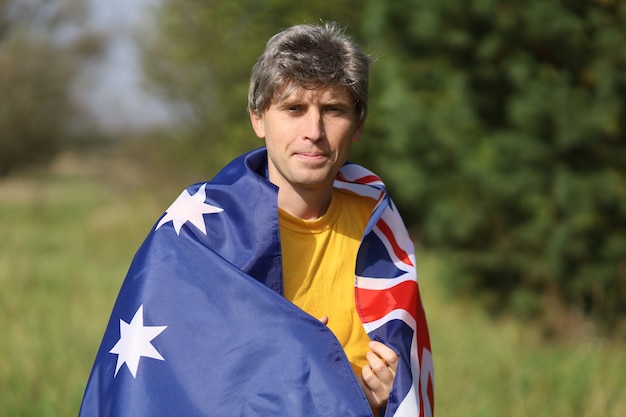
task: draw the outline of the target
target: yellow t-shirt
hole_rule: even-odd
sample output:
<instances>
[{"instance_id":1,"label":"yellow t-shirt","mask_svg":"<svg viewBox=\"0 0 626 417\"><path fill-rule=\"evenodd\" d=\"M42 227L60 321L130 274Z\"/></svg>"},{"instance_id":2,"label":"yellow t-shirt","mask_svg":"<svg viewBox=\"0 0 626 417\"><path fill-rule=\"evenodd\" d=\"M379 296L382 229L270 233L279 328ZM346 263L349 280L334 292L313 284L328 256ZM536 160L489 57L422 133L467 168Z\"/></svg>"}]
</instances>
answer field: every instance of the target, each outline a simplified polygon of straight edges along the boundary
<instances>
[{"instance_id":1,"label":"yellow t-shirt","mask_svg":"<svg viewBox=\"0 0 626 417\"><path fill-rule=\"evenodd\" d=\"M365 356L369 349L369 339L356 312L354 286L356 256L365 226L376 203L373 199L358 196L342 190L333 189L330 205L325 215L317 219L309 221L296 218L279 209L279 218L283 259L284 293L286 298L311 315L317 318L329 316L328 326L342 345L356 375L360 375L362 367L367 363Z\"/></svg>"}]
</instances>

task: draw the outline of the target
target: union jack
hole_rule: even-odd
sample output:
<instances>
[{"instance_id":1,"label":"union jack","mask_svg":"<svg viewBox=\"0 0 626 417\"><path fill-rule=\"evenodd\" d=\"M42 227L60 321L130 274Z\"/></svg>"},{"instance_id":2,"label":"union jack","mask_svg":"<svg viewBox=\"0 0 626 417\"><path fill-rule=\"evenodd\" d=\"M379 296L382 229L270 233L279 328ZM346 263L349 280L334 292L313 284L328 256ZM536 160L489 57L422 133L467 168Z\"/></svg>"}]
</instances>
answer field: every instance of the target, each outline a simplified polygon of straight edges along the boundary
<instances>
[{"instance_id":1,"label":"union jack","mask_svg":"<svg viewBox=\"0 0 626 417\"><path fill-rule=\"evenodd\" d=\"M414 245L396 208L386 191L385 183L376 175L358 164L348 163L338 173L334 186L376 199L377 204L365 230L358 255L355 273L355 296L357 309L364 327L371 339L380 341L394 348L400 355L400 362L385 414L393 417L416 416L432 417L434 405L434 373L428 328L418 286Z\"/></svg>"}]
</instances>

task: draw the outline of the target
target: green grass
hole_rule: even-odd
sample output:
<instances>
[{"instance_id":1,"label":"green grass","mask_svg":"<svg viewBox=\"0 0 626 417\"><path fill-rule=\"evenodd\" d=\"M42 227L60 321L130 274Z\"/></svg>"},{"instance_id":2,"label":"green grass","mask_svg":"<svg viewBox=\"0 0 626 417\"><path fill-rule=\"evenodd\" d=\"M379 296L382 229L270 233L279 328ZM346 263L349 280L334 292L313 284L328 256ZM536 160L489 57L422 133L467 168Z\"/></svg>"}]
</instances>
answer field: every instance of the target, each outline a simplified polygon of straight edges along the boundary
<instances>
[{"instance_id":1,"label":"green grass","mask_svg":"<svg viewBox=\"0 0 626 417\"><path fill-rule=\"evenodd\" d=\"M131 168L96 159L74 166L71 159L49 171L25 174L0 181L0 335L0 408L2 416L73 416L77 414L85 384L117 292L135 251L156 219L181 190L179 186L155 192L161 185L146 179ZM432 256L418 253L422 294L429 320L435 364L436 412L437 416L516 417L625 416L626 410L626 345L595 338L549 343L545 342L534 327L506 319L495 321L486 316L478 306L447 297L438 282L439 262Z\"/></svg>"},{"instance_id":2,"label":"green grass","mask_svg":"<svg viewBox=\"0 0 626 417\"><path fill-rule=\"evenodd\" d=\"M446 296L444 290L437 283L437 271L442 265L430 256L418 256L418 262L421 266L420 285L429 323L435 366L436 413L440 416L511 417L571 417L622 416L626 414L626 346L599 338L589 337L557 342L546 342L536 327L507 318L494 320L478 307Z\"/></svg>"},{"instance_id":3,"label":"green grass","mask_svg":"<svg viewBox=\"0 0 626 417\"><path fill-rule=\"evenodd\" d=\"M0 242L0 330L2 337L0 344L0 413L4 416L73 416L77 414L84 387L118 289L135 250L160 212L150 196L127 189L118 189L108 180L92 176L81 176L44 172L33 175L0 181L0 228L2 235Z\"/></svg>"}]
</instances>

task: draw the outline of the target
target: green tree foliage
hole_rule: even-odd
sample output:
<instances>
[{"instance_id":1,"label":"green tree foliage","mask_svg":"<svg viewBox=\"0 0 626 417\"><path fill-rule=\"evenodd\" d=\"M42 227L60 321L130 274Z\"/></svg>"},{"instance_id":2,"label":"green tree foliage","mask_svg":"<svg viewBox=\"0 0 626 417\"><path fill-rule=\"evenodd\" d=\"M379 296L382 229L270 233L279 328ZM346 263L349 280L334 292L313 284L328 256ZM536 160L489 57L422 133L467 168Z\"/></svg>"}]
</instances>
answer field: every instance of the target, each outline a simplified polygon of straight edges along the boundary
<instances>
[{"instance_id":1,"label":"green tree foliage","mask_svg":"<svg viewBox=\"0 0 626 417\"><path fill-rule=\"evenodd\" d=\"M626 3L619 0L469 0L400 0L389 2L369 1L364 31L369 47L381 54L374 71L372 104L364 155L388 178L398 202L410 222L419 225L418 237L428 248L446 251L461 269L454 286L480 290L496 308L508 307L527 313L541 312L547 298L572 305L610 324L626 312L626 185Z\"/></svg>"},{"instance_id":2,"label":"green tree foliage","mask_svg":"<svg viewBox=\"0 0 626 417\"><path fill-rule=\"evenodd\" d=\"M66 29L69 36L70 23L79 20L82 12L81 3L57 0L53 1L36 0L30 1L0 0L0 176L22 165L48 160L56 152L67 137L69 126L76 111L71 95L70 85L79 67L79 57L90 56L98 50L96 37L87 36L75 37L70 41L69 37L62 37L60 29Z\"/></svg>"},{"instance_id":3,"label":"green tree foliage","mask_svg":"<svg viewBox=\"0 0 626 417\"><path fill-rule=\"evenodd\" d=\"M296 3L284 0L259 1L251 0L234 1L226 0L166 0L160 12L160 28L148 42L144 65L152 81L152 88L174 102L182 103L184 128L177 132L179 140L164 145L168 150L168 158L180 160L181 169L199 170L205 174L214 172L226 162L242 152L263 145L252 132L246 108L248 82L252 66L262 51L268 38L282 28L299 23L315 23L332 20L349 27L355 26L360 19L361 2L354 0L342 0L327 2Z\"/></svg>"}]
</instances>

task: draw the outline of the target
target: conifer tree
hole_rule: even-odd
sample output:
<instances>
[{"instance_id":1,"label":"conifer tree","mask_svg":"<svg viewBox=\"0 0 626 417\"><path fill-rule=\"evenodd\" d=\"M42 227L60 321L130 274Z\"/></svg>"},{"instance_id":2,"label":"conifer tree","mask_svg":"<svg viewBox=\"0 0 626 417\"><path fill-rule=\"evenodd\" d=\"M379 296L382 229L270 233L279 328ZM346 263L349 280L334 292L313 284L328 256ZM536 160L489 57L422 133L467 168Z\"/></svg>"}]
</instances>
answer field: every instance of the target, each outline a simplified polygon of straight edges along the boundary
<instances>
[{"instance_id":1,"label":"conifer tree","mask_svg":"<svg viewBox=\"0 0 626 417\"><path fill-rule=\"evenodd\" d=\"M380 170L390 174L394 194L400 197L399 205L417 227L419 240L428 248L447 254L461 268L451 286L479 290L494 308L512 308L523 314L543 313L548 299L579 308L606 323L616 323L626 312L626 240L626 47L626 3L618 1L531 0L527 1L472 0L464 2L449 0L401 0L392 2L370 1L364 29L370 48L382 52L373 89L380 95L372 100L369 133L384 140L365 141L366 152Z\"/></svg>"}]
</instances>

